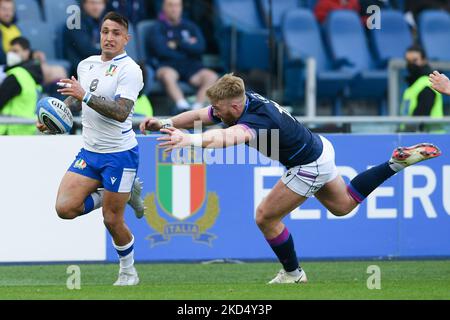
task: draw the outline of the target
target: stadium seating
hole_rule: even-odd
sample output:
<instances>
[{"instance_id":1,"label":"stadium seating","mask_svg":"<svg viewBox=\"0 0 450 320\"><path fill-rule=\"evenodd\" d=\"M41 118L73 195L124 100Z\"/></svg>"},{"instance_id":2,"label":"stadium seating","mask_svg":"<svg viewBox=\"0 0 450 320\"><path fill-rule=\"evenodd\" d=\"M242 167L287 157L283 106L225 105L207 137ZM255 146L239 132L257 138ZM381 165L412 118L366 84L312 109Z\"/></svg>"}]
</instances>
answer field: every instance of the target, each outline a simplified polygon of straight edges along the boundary
<instances>
[{"instance_id":1,"label":"stadium seating","mask_svg":"<svg viewBox=\"0 0 450 320\"><path fill-rule=\"evenodd\" d=\"M371 55L363 27L360 18L357 13L349 10L337 10L330 13L325 24L325 30L333 57L336 64L343 70L347 70L358 73L350 86L349 98L354 99L371 99L376 100L379 104L378 114L387 114L386 100L387 84L387 69L376 69L376 63Z\"/></svg>"},{"instance_id":2,"label":"stadium seating","mask_svg":"<svg viewBox=\"0 0 450 320\"><path fill-rule=\"evenodd\" d=\"M17 0L15 1L16 5L16 14L18 21L18 22L33 21L39 22L43 21L42 13L39 5L37 1L38 0Z\"/></svg>"},{"instance_id":3,"label":"stadium seating","mask_svg":"<svg viewBox=\"0 0 450 320\"><path fill-rule=\"evenodd\" d=\"M133 25L129 25L129 31L128 31L131 37L131 38L126 48L127 53L133 60L137 61L141 60L139 59L138 46L138 39L137 34Z\"/></svg>"},{"instance_id":4,"label":"stadium seating","mask_svg":"<svg viewBox=\"0 0 450 320\"><path fill-rule=\"evenodd\" d=\"M426 51L427 55L430 60L450 61L450 14L444 11L428 10L421 13L418 20L419 36L424 49Z\"/></svg>"},{"instance_id":5,"label":"stadium seating","mask_svg":"<svg viewBox=\"0 0 450 320\"><path fill-rule=\"evenodd\" d=\"M149 33L150 29L151 29L155 22L155 20L145 20L138 23L136 28L137 38L137 42L138 54L139 60L147 61L147 55L149 51L147 47L147 37Z\"/></svg>"},{"instance_id":6,"label":"stadium seating","mask_svg":"<svg viewBox=\"0 0 450 320\"><path fill-rule=\"evenodd\" d=\"M382 24L382 28L371 30L369 32L376 56L379 62L380 66L386 67L390 59L403 59L407 48L411 46L413 42L413 39L407 23L405 20L402 12L393 10L382 10L381 14Z\"/></svg>"},{"instance_id":7,"label":"stadium seating","mask_svg":"<svg viewBox=\"0 0 450 320\"><path fill-rule=\"evenodd\" d=\"M55 44L55 35L53 27L49 24L45 22L31 21L27 21L23 22L19 22L18 26L21 31L23 36L30 40L31 45L34 50L38 50L44 52L46 56L48 64L57 64L62 66L68 70L70 69L70 64L68 61L59 59L56 55Z\"/></svg>"},{"instance_id":8,"label":"stadium seating","mask_svg":"<svg viewBox=\"0 0 450 320\"><path fill-rule=\"evenodd\" d=\"M269 70L269 58L268 41L269 31L264 27L263 22L258 12L256 2L253 0L241 1L243 0L214 0L217 12L216 31L216 36L220 45L220 51L223 63L226 70L235 69L242 71L248 71L254 69Z\"/></svg>"},{"instance_id":9,"label":"stadium seating","mask_svg":"<svg viewBox=\"0 0 450 320\"><path fill-rule=\"evenodd\" d=\"M307 58L314 58L317 63L317 93L318 97L332 99L334 103L333 113L338 116L342 96L346 87L353 78L355 73L350 71L334 70L332 62L329 58L326 51L321 37L319 25L311 11L306 9L296 9L288 12L283 19L282 28L283 39L286 47L285 73L285 96L288 100L291 99L295 100L304 97L305 77L305 63Z\"/></svg>"},{"instance_id":10,"label":"stadium seating","mask_svg":"<svg viewBox=\"0 0 450 320\"><path fill-rule=\"evenodd\" d=\"M49 0L45 0L44 8L45 20L56 28L66 24L66 21L69 16L69 13L67 13L67 9L72 5L78 6L78 2L75 0L59 0L55 1Z\"/></svg>"},{"instance_id":11,"label":"stadium seating","mask_svg":"<svg viewBox=\"0 0 450 320\"><path fill-rule=\"evenodd\" d=\"M281 25L284 14L299 7L299 0L272 0L272 24L275 29L278 36L281 36ZM259 0L259 6L261 10L264 21L266 27L269 27L270 11L269 13L270 8L269 4L270 0Z\"/></svg>"}]
</instances>

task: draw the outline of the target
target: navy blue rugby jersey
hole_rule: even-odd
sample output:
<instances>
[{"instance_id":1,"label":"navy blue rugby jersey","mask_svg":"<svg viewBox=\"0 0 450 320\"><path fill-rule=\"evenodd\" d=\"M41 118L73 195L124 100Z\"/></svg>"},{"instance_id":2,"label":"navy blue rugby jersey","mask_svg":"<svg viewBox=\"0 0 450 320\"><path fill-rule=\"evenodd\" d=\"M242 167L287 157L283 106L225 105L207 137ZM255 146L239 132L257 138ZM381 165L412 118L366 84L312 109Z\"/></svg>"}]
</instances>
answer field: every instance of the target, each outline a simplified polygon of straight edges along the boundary
<instances>
[{"instance_id":1,"label":"navy blue rugby jersey","mask_svg":"<svg viewBox=\"0 0 450 320\"><path fill-rule=\"evenodd\" d=\"M247 99L245 109L242 115L235 123L248 127L256 136L257 141L250 143L250 146L255 146L259 152L272 159L280 161L280 163L289 168L310 163L318 159L322 153L323 147L322 141L318 135L312 132L295 119L292 115L282 108L275 102L268 99L252 91L247 91L246 94ZM277 134L272 130L278 130L279 150L278 155L278 159L274 159L275 152L271 152L272 148L271 141L272 134ZM210 107L210 116L213 121L217 123L221 122L220 118L214 116L212 107Z\"/></svg>"}]
</instances>

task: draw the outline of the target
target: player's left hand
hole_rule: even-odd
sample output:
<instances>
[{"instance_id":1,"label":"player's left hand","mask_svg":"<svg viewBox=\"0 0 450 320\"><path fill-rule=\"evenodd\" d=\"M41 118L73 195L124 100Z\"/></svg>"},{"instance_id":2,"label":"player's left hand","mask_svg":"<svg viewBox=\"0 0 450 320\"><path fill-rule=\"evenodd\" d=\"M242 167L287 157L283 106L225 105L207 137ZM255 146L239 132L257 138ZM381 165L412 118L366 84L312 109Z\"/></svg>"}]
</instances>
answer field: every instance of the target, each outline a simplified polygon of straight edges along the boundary
<instances>
[{"instance_id":1,"label":"player's left hand","mask_svg":"<svg viewBox=\"0 0 450 320\"><path fill-rule=\"evenodd\" d=\"M84 96L86 92L85 91L81 86L81 85L76 78L72 76L71 79L63 79L58 82L58 85L63 88L61 89L56 90L63 95L66 96L71 96L75 98L80 101L82 101Z\"/></svg>"},{"instance_id":2,"label":"player's left hand","mask_svg":"<svg viewBox=\"0 0 450 320\"><path fill-rule=\"evenodd\" d=\"M160 130L160 132L166 134L156 140L161 141L167 141L159 144L160 147L166 147L164 151L166 152L170 152L174 149L189 146L191 145L191 140L189 134L185 133L180 130L173 127L167 127L169 128L164 128Z\"/></svg>"}]
</instances>

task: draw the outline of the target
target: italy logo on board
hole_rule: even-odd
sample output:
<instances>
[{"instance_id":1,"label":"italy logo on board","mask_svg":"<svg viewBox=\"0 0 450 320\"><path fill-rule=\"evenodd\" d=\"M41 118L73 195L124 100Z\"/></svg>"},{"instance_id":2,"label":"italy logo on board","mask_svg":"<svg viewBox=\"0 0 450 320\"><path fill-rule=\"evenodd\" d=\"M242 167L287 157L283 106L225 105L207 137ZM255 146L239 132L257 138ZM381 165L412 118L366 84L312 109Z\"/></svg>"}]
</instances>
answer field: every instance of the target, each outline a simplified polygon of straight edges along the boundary
<instances>
[{"instance_id":1,"label":"italy logo on board","mask_svg":"<svg viewBox=\"0 0 450 320\"><path fill-rule=\"evenodd\" d=\"M207 192L206 175L207 167L203 161L201 148L188 148L176 150L178 154L174 162L170 153L164 153L164 149L157 147L156 152L157 156L156 167L156 192L147 196L144 200L146 208L146 217L148 225L157 232L147 237L151 246L167 243L175 236L190 236L194 242L211 245L216 236L207 232L215 223L219 213L219 200L217 194L213 192Z\"/></svg>"}]
</instances>

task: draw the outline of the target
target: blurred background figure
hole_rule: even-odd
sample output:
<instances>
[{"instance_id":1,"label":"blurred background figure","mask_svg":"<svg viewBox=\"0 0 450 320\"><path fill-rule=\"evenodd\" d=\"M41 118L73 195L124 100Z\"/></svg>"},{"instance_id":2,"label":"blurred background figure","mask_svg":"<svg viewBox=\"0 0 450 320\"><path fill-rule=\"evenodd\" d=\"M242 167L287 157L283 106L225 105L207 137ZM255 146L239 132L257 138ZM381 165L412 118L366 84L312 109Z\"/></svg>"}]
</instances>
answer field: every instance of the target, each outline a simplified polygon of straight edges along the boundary
<instances>
[{"instance_id":1,"label":"blurred background figure","mask_svg":"<svg viewBox=\"0 0 450 320\"><path fill-rule=\"evenodd\" d=\"M141 21L149 18L149 13L148 15L149 10L147 7L149 2L153 1L137 0L110 0L107 5L107 12L112 11L118 12L127 17L130 23L134 25Z\"/></svg>"},{"instance_id":2,"label":"blurred background figure","mask_svg":"<svg viewBox=\"0 0 450 320\"><path fill-rule=\"evenodd\" d=\"M13 0L0 0L0 65L6 65L6 54L9 50L11 41L17 37L21 36L21 32L14 22L15 14L15 4Z\"/></svg>"},{"instance_id":3,"label":"blurred background figure","mask_svg":"<svg viewBox=\"0 0 450 320\"><path fill-rule=\"evenodd\" d=\"M100 31L101 21L106 11L106 0L81 0L81 29L65 29L64 38L65 57L71 64L74 69L78 64L78 63L90 56L100 54ZM76 74L76 70L72 70L72 74Z\"/></svg>"},{"instance_id":4,"label":"blurred background figure","mask_svg":"<svg viewBox=\"0 0 450 320\"><path fill-rule=\"evenodd\" d=\"M169 96L176 104L177 112L192 109L198 109L203 107L206 103L206 91L218 78L217 74L213 71L204 67L202 60L202 55L205 51L205 41L201 31L197 25L186 19L182 18L183 10L183 5L182 0L165 0L163 4L163 9L158 20L151 30L148 39L147 47L150 51L148 55L152 57L149 62L155 67L158 80L162 82ZM178 84L179 80L187 82L198 89L195 102L191 105L186 99Z\"/></svg>"},{"instance_id":5,"label":"blurred background figure","mask_svg":"<svg viewBox=\"0 0 450 320\"><path fill-rule=\"evenodd\" d=\"M29 41L23 37L18 37L10 42L9 49L7 53L7 68L5 69L7 77L2 83L0 87L0 116L15 117L29 119L36 119L36 106L41 89L41 85L43 81L43 75L41 67L39 63L32 59L32 52ZM0 125L0 135L31 135L36 132L35 125Z\"/></svg>"},{"instance_id":6,"label":"blurred background figure","mask_svg":"<svg viewBox=\"0 0 450 320\"><path fill-rule=\"evenodd\" d=\"M403 95L402 105L401 107L404 115L415 116L429 116L433 118L442 118L444 114L443 99L441 94L431 88L428 77L432 70L429 64L424 50L419 45L414 45L407 50L405 57L407 64L408 75L406 79L408 86ZM403 131L415 131L418 129L422 131L428 131L439 132L442 127L435 125L420 125L419 128L416 126L402 126Z\"/></svg>"},{"instance_id":7,"label":"blurred background figure","mask_svg":"<svg viewBox=\"0 0 450 320\"><path fill-rule=\"evenodd\" d=\"M335 10L343 10L343 9L355 11L359 14L361 9L360 4L358 0L318 0L315 7L314 12L317 19L320 23L324 23L328 17L329 13Z\"/></svg>"},{"instance_id":8,"label":"blurred background figure","mask_svg":"<svg viewBox=\"0 0 450 320\"><path fill-rule=\"evenodd\" d=\"M135 104L134 114L135 116L144 117L153 117L154 112L153 111L153 107L148 97L146 96L145 91L146 84L149 80L147 70L144 63L138 63L141 68L143 74L143 78L144 86L139 95L138 99Z\"/></svg>"}]
</instances>

